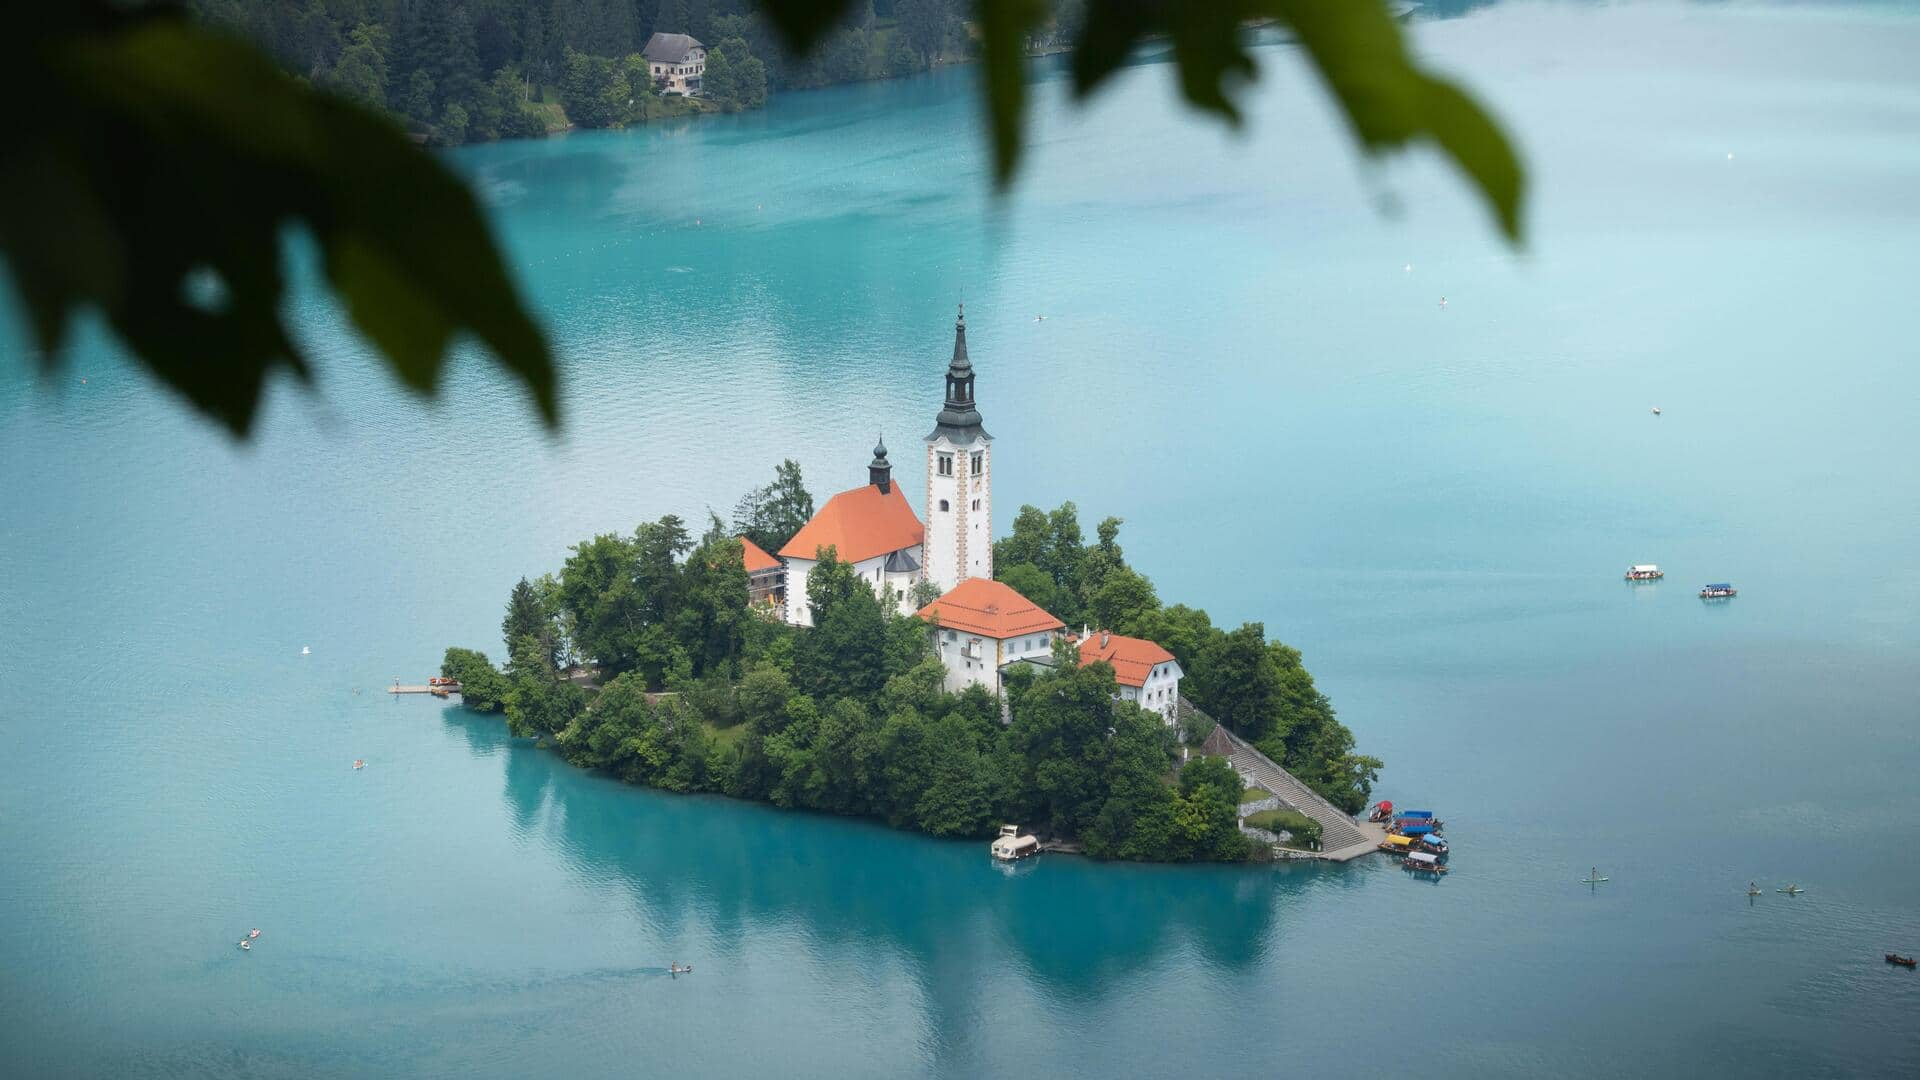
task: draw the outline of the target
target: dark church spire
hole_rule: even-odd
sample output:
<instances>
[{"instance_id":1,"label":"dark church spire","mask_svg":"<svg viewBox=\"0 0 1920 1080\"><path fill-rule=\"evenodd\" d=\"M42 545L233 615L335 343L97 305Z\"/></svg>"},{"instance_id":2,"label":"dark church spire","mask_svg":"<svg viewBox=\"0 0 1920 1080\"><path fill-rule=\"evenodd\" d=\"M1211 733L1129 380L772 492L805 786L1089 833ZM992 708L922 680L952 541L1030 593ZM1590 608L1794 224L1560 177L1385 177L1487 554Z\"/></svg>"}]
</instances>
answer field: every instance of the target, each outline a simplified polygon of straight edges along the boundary
<instances>
[{"instance_id":1,"label":"dark church spire","mask_svg":"<svg viewBox=\"0 0 1920 1080\"><path fill-rule=\"evenodd\" d=\"M944 407L938 415L935 430L927 437L930 442L944 435L956 443L966 443L976 439L991 439L981 426L982 420L975 401L974 386L975 376L967 350L963 303L956 321L953 351L946 377L946 394Z\"/></svg>"},{"instance_id":2,"label":"dark church spire","mask_svg":"<svg viewBox=\"0 0 1920 1080\"><path fill-rule=\"evenodd\" d=\"M870 464L870 484L878 488L882 494L890 493L890 469L883 437L881 437L874 449L874 459Z\"/></svg>"}]
</instances>

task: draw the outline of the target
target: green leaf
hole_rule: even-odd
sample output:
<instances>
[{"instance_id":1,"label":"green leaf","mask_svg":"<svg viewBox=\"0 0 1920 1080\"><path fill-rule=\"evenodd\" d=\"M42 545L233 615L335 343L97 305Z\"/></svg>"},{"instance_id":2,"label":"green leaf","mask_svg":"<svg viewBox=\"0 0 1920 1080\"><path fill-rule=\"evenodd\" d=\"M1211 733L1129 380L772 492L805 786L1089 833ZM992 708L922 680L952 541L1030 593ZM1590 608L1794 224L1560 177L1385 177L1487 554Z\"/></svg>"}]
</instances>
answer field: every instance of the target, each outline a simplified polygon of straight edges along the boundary
<instances>
[{"instance_id":1,"label":"green leaf","mask_svg":"<svg viewBox=\"0 0 1920 1080\"><path fill-rule=\"evenodd\" d=\"M1195 106L1238 125L1241 114L1233 98L1239 84L1258 74L1244 31L1251 21L1271 20L1291 28L1363 146L1371 154L1397 149L1428 139L1448 155L1476 186L1510 240L1520 240L1525 170L1499 127L1462 89L1419 68L1408 54L1400 30L1379 0L1224 0L1194 4L1179 0L1089 0L1086 22L1072 62L1076 93L1084 99L1121 68L1140 45L1162 36L1170 42L1182 93Z\"/></svg>"},{"instance_id":2,"label":"green leaf","mask_svg":"<svg viewBox=\"0 0 1920 1080\"><path fill-rule=\"evenodd\" d=\"M9 73L6 85L24 80L45 92L0 163L0 244L51 369L75 309L96 306L137 358L164 382L239 436L248 432L267 379L276 369L305 380L309 366L282 319L284 245L290 225L305 226L319 244L327 273L351 317L411 388L433 390L455 337L472 333L528 386L548 423L557 417L551 356L499 260L484 217L464 184L377 114L304 88L249 46L169 14L36 23L26 68Z\"/></svg>"},{"instance_id":3,"label":"green leaf","mask_svg":"<svg viewBox=\"0 0 1920 1080\"><path fill-rule=\"evenodd\" d=\"M840 24L852 7L852 0L758 0L758 5L788 48L796 54L804 54Z\"/></svg>"},{"instance_id":4,"label":"green leaf","mask_svg":"<svg viewBox=\"0 0 1920 1080\"><path fill-rule=\"evenodd\" d=\"M1521 212L1525 194L1525 174L1520 160L1496 124L1466 93L1448 82L1428 78L1425 102L1427 125L1431 135L1480 188L1509 240L1518 243L1522 236Z\"/></svg>"},{"instance_id":5,"label":"green leaf","mask_svg":"<svg viewBox=\"0 0 1920 1080\"><path fill-rule=\"evenodd\" d=\"M1357 137L1369 152L1400 148L1417 139L1432 139L1475 182L1510 241L1519 242L1525 185L1521 164L1499 129L1471 98L1448 82L1419 70L1411 61L1397 26L1376 0L1264 0L1276 16L1292 26L1333 95L1339 101Z\"/></svg>"},{"instance_id":6,"label":"green leaf","mask_svg":"<svg viewBox=\"0 0 1920 1080\"><path fill-rule=\"evenodd\" d=\"M1010 182L1020 152L1026 104L1025 54L1028 34L1046 14L1040 0L980 0L980 23L985 71L981 81L986 97L996 182L1004 189Z\"/></svg>"}]
</instances>

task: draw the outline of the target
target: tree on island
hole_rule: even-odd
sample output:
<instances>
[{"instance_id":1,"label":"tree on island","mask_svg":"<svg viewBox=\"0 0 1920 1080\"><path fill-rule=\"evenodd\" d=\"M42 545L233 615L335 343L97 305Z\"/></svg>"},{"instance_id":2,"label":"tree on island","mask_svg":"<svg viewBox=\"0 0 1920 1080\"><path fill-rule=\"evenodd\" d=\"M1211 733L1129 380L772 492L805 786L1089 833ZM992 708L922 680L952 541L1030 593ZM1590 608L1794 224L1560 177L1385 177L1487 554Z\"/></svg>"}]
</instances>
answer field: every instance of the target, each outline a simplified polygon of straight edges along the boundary
<instances>
[{"instance_id":1,"label":"tree on island","mask_svg":"<svg viewBox=\"0 0 1920 1080\"><path fill-rule=\"evenodd\" d=\"M509 644L528 638L536 642L550 664L558 663L559 649L552 615L542 594L523 576L515 585L510 595L507 611L502 624L502 639Z\"/></svg>"},{"instance_id":2,"label":"tree on island","mask_svg":"<svg viewBox=\"0 0 1920 1080\"><path fill-rule=\"evenodd\" d=\"M814 499L805 487L799 463L787 458L778 465L772 482L743 496L734 510L733 529L769 553L777 553L815 514Z\"/></svg>"},{"instance_id":3,"label":"tree on island","mask_svg":"<svg viewBox=\"0 0 1920 1080\"><path fill-rule=\"evenodd\" d=\"M811 609L813 630L798 639L794 665L794 684L821 701L848 696L865 698L879 691L886 680L888 658L886 616L872 586L857 576L851 566L840 561L833 547L822 549L819 560L807 575L807 602Z\"/></svg>"},{"instance_id":4,"label":"tree on island","mask_svg":"<svg viewBox=\"0 0 1920 1080\"><path fill-rule=\"evenodd\" d=\"M494 666L483 652L455 647L447 649L440 670L441 677L456 679L462 686L462 703L465 707L482 712L499 711L504 705L509 686L507 680Z\"/></svg>"}]
</instances>

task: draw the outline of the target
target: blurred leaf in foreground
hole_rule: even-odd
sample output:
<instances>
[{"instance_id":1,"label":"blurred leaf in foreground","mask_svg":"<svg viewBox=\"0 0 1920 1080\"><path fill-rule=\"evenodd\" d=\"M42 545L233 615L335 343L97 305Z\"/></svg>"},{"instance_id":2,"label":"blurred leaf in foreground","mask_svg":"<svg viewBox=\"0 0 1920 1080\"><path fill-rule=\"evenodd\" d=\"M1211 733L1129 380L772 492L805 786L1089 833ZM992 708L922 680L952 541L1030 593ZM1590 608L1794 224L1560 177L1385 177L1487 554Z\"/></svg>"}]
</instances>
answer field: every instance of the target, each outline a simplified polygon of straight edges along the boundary
<instances>
[{"instance_id":1,"label":"blurred leaf in foreground","mask_svg":"<svg viewBox=\"0 0 1920 1080\"><path fill-rule=\"evenodd\" d=\"M127 9L101 0L82 0L8 16L18 23L0 86L35 107L21 111L0 163L0 241L48 370L58 365L75 309L95 305L134 355L166 383L236 434L247 433L268 374L280 368L306 381L310 367L283 322L283 243L288 225L303 225L317 241L327 276L350 317L410 387L433 391L455 336L470 332L527 385L548 422L556 420L553 365L546 343L514 292L478 206L464 184L382 117L297 83L249 45L194 25L176 8Z\"/></svg>"}]
</instances>

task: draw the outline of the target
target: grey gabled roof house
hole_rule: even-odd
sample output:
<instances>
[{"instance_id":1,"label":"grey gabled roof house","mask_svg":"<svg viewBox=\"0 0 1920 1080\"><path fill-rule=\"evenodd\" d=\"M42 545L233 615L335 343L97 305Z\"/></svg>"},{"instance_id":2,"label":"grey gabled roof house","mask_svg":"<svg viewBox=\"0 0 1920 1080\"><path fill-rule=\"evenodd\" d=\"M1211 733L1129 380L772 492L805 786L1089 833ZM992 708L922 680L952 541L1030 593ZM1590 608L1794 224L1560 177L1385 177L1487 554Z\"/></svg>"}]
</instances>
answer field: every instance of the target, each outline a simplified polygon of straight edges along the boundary
<instances>
[{"instance_id":1,"label":"grey gabled roof house","mask_svg":"<svg viewBox=\"0 0 1920 1080\"><path fill-rule=\"evenodd\" d=\"M656 32L649 39L643 51L644 58L652 62L671 64L684 64L690 62L692 50L696 48L705 48L703 44L689 35Z\"/></svg>"}]
</instances>

